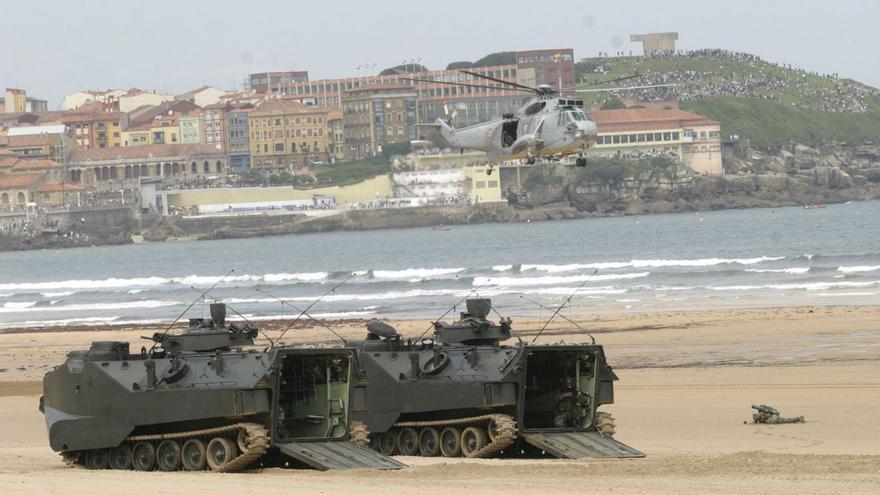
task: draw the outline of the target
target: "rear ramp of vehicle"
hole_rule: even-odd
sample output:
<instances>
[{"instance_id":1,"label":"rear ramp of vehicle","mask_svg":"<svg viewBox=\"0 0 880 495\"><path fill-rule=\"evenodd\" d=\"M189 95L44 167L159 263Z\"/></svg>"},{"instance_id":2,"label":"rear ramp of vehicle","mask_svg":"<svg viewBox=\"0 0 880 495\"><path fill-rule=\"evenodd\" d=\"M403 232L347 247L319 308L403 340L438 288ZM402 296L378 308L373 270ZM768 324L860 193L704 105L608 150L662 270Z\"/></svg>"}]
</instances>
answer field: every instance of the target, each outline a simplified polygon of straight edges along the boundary
<instances>
[{"instance_id":1,"label":"rear ramp of vehicle","mask_svg":"<svg viewBox=\"0 0 880 495\"><path fill-rule=\"evenodd\" d=\"M643 458L645 454L609 437L602 436L599 432L547 432L525 433L523 436L528 443L558 458L574 459L583 458Z\"/></svg>"},{"instance_id":2,"label":"rear ramp of vehicle","mask_svg":"<svg viewBox=\"0 0 880 495\"><path fill-rule=\"evenodd\" d=\"M296 441L278 444L277 445L281 452L318 470L371 469L393 470L405 468L406 465L369 448L360 446L347 440L339 440L337 441Z\"/></svg>"}]
</instances>

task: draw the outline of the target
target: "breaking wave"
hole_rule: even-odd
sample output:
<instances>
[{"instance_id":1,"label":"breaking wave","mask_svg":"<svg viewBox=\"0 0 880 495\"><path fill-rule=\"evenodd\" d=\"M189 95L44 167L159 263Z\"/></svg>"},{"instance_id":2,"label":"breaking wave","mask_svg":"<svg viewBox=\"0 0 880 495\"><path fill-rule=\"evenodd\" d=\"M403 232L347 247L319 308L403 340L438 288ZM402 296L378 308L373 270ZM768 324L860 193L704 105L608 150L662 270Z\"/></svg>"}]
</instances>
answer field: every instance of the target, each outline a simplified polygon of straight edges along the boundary
<instances>
[{"instance_id":1,"label":"breaking wave","mask_svg":"<svg viewBox=\"0 0 880 495\"><path fill-rule=\"evenodd\" d=\"M421 279L446 276L460 273L466 270L466 268L409 268L401 270L371 270L372 276L377 279L407 280L412 279Z\"/></svg>"},{"instance_id":2,"label":"breaking wave","mask_svg":"<svg viewBox=\"0 0 880 495\"><path fill-rule=\"evenodd\" d=\"M552 273L590 269L602 270L607 269L642 268L691 267L705 267L729 264L752 265L767 262L782 260L786 257L774 257L763 256L751 258L711 258L689 259L633 259L629 261L621 261L565 264L525 264L521 265L523 271L535 270Z\"/></svg>"},{"instance_id":3,"label":"breaking wave","mask_svg":"<svg viewBox=\"0 0 880 495\"><path fill-rule=\"evenodd\" d=\"M853 273L875 271L880 270L880 265L873 265L871 266L841 266L837 268L837 271L844 273Z\"/></svg>"},{"instance_id":4,"label":"breaking wave","mask_svg":"<svg viewBox=\"0 0 880 495\"><path fill-rule=\"evenodd\" d=\"M803 274L809 272L811 268L809 267L793 267L795 268L775 269L746 269L745 272L758 273L775 273L798 274Z\"/></svg>"},{"instance_id":5,"label":"breaking wave","mask_svg":"<svg viewBox=\"0 0 880 495\"><path fill-rule=\"evenodd\" d=\"M41 312L78 311L102 311L124 309L147 309L164 307L178 305L179 303L171 301L167 301L146 300L144 301L133 301L114 303L103 303L81 304L62 305L46 307L42 306L38 306L36 302L24 303L7 303L0 309L0 313ZM16 306L9 306L11 304Z\"/></svg>"},{"instance_id":6,"label":"breaking wave","mask_svg":"<svg viewBox=\"0 0 880 495\"><path fill-rule=\"evenodd\" d=\"M739 291L768 289L775 290L825 290L837 288L862 288L876 286L880 285L880 280L875 281L854 282L827 282L795 283L782 284L750 285L718 286L707 287L708 289L718 291Z\"/></svg>"},{"instance_id":7,"label":"breaking wave","mask_svg":"<svg viewBox=\"0 0 880 495\"><path fill-rule=\"evenodd\" d=\"M479 277L475 277L473 285L477 287L487 286L510 287L544 285L555 285L581 282L594 281L598 282L602 281L635 279L649 276L651 272L640 272L638 273L596 275L556 276L530 277L499 277L495 278Z\"/></svg>"}]
</instances>

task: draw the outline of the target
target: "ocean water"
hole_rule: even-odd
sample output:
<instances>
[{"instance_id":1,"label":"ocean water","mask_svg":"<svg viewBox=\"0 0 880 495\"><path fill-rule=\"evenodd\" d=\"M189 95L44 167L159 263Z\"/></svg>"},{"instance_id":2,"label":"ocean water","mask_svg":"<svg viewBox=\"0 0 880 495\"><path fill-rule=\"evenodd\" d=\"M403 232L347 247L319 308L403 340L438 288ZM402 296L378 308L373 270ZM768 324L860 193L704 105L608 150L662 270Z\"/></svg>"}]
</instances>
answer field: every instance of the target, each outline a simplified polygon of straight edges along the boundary
<instances>
[{"instance_id":1,"label":"ocean water","mask_svg":"<svg viewBox=\"0 0 880 495\"><path fill-rule=\"evenodd\" d=\"M880 303L880 201L830 205L823 209L781 208L619 217L549 222L455 226L448 231L419 228L179 243L165 243L39 251L0 253L0 327L170 321L215 283L206 300L222 300L249 319L287 318L297 313L279 300L303 308L327 293L310 311L313 316L329 318L416 317L437 318L468 294L491 297L500 313L517 317L550 316L539 304L555 308L572 295L563 314L667 311L797 305L875 305ZM199 300L186 316L203 316L206 306ZM354 272L354 277L330 291Z\"/></svg>"}]
</instances>

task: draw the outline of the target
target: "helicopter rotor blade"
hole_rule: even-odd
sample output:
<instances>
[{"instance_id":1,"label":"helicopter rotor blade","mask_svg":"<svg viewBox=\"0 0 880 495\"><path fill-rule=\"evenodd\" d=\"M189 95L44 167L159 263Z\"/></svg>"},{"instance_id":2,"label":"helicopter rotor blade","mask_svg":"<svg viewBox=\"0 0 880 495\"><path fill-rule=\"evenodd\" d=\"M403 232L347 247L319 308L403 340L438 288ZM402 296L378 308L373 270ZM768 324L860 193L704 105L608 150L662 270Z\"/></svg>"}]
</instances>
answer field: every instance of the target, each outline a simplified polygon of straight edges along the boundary
<instances>
[{"instance_id":1,"label":"helicopter rotor blade","mask_svg":"<svg viewBox=\"0 0 880 495\"><path fill-rule=\"evenodd\" d=\"M503 89L527 92L534 92L530 89L508 88L502 88L494 86L472 84L456 82L425 79L409 78L397 78L400 80L433 83L478 88L484 89L499 90Z\"/></svg>"},{"instance_id":2,"label":"helicopter rotor blade","mask_svg":"<svg viewBox=\"0 0 880 495\"><path fill-rule=\"evenodd\" d=\"M489 76L465 70L460 70L460 72L476 77L496 82L516 88L525 91L529 91L535 93L541 92L536 88L520 84Z\"/></svg>"},{"instance_id":3,"label":"helicopter rotor blade","mask_svg":"<svg viewBox=\"0 0 880 495\"><path fill-rule=\"evenodd\" d=\"M598 81L593 82L584 84L584 86L597 86L606 84L615 83L623 81L641 77L642 75L637 73L637 74L622 77L613 79Z\"/></svg>"},{"instance_id":4,"label":"helicopter rotor blade","mask_svg":"<svg viewBox=\"0 0 880 495\"><path fill-rule=\"evenodd\" d=\"M622 91L629 90L646 89L666 87L671 87L678 86L678 84L657 84L653 85L646 85L638 86L620 87L604 88L582 89L572 90L577 93L592 93L614 91Z\"/></svg>"}]
</instances>

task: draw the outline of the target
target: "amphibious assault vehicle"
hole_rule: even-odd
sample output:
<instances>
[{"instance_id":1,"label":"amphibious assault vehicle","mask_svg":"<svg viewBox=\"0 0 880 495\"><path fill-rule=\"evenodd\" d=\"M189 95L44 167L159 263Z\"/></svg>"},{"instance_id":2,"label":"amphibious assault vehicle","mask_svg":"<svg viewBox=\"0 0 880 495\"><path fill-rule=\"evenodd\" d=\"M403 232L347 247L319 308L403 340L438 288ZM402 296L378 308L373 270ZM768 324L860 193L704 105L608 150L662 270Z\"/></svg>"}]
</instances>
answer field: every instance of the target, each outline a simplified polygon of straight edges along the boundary
<instances>
[{"instance_id":1,"label":"amphibious assault vehicle","mask_svg":"<svg viewBox=\"0 0 880 495\"><path fill-rule=\"evenodd\" d=\"M255 464L283 464L298 461L319 469L365 467L397 470L405 465L349 441L352 378L356 371L354 350L345 348L298 348L273 346L265 350L243 350L242 346L252 346L258 330L250 325L226 324L224 304L211 304L211 318L190 320L190 326L183 334L154 333L152 348L132 353L127 342L94 342L89 350L70 352L65 363L46 374L39 408L45 415L51 449L59 451L67 462L94 469L195 470L239 471Z\"/></svg>"},{"instance_id":2,"label":"amphibious assault vehicle","mask_svg":"<svg viewBox=\"0 0 880 495\"><path fill-rule=\"evenodd\" d=\"M398 469L406 466L388 456L395 454L458 457L547 454L558 457L643 457L642 453L612 439L614 419L596 408L613 402L614 373L606 361L602 347L594 344L502 345L511 335L511 319L489 322L490 300L470 299L458 322L435 323L433 337L419 342L403 341L393 327L378 321L370 322L366 340L341 346L271 346L262 350L252 348L258 330L249 324L225 323L226 305L211 304L211 318L193 318L183 334L155 333L152 347L131 353L127 342L93 342L90 350L70 352L65 363L46 374L40 408L46 419L51 449L60 452L67 462L95 469L239 471L250 466L300 464L320 469L370 468Z\"/></svg>"},{"instance_id":3,"label":"amphibious assault vehicle","mask_svg":"<svg viewBox=\"0 0 880 495\"><path fill-rule=\"evenodd\" d=\"M435 322L433 338L417 342L404 342L393 327L378 321L369 323L367 340L355 344L359 369L354 385L352 412L356 427L353 439L363 442L369 431L370 445L385 455L401 455L486 457L498 455L532 455L539 453L565 458L596 457L644 457L642 453L612 439L615 426L610 414L597 411L598 406L613 403L613 381L618 379L606 360L602 346L594 344L529 345L521 341L515 345L503 345L511 336L511 319L502 317L498 323L486 319L493 308L489 299L469 299L459 320L453 323Z\"/></svg>"}]
</instances>

